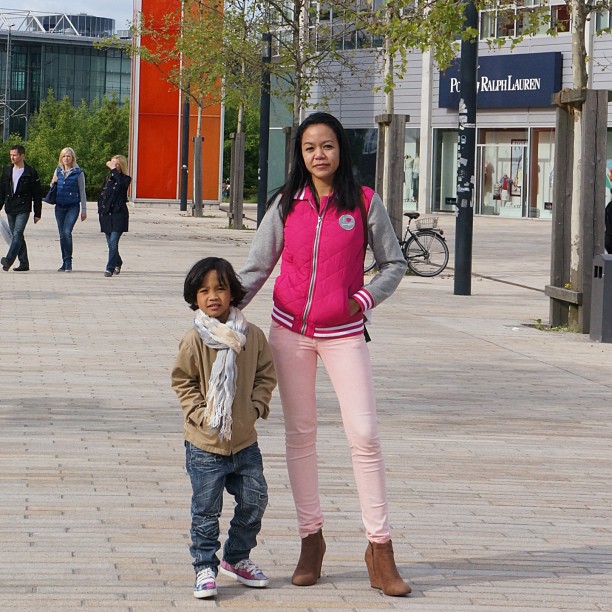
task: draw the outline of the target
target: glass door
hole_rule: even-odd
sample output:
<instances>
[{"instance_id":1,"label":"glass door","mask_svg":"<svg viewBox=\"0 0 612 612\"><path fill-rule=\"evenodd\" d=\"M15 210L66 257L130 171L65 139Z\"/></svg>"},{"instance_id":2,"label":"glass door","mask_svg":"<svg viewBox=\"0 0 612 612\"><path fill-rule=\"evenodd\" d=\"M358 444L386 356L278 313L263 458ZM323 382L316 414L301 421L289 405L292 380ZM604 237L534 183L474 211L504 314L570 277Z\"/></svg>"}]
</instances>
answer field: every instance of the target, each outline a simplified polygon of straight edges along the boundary
<instances>
[{"instance_id":1,"label":"glass door","mask_svg":"<svg viewBox=\"0 0 612 612\"><path fill-rule=\"evenodd\" d=\"M526 131L522 132L506 130L490 130L482 129L477 147L477 176L475 210L478 214L511 217L522 217L526 215L527 188L527 158L528 144Z\"/></svg>"}]
</instances>

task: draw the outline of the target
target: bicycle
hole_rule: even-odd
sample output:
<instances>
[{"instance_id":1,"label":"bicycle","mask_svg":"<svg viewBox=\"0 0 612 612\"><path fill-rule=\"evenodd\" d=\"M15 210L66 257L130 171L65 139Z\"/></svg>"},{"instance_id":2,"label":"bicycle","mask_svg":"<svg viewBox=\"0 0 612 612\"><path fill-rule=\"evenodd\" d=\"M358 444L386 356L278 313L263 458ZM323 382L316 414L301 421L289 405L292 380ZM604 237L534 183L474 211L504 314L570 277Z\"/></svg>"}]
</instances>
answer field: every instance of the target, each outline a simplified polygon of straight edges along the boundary
<instances>
[{"instance_id":1,"label":"bicycle","mask_svg":"<svg viewBox=\"0 0 612 612\"><path fill-rule=\"evenodd\" d=\"M432 277L438 275L446 268L449 258L449 251L443 234L443 230L437 226L438 222L438 217L426 217L417 222L421 214L417 212L407 212L403 214L409 219L404 236L400 243L401 249L410 271L419 276L426 277ZM373 270L376 266L373 252L368 245L364 262L364 273ZM416 231L411 230L410 224L415 219Z\"/></svg>"}]
</instances>

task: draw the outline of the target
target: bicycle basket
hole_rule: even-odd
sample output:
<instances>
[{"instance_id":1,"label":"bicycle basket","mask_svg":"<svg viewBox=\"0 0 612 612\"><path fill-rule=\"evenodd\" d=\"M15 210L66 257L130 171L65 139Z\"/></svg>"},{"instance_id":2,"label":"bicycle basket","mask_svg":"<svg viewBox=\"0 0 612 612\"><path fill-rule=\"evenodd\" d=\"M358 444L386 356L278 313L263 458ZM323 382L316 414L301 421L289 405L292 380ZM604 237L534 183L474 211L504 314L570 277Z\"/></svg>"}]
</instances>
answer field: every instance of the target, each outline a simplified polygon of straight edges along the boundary
<instances>
[{"instance_id":1,"label":"bicycle basket","mask_svg":"<svg viewBox=\"0 0 612 612\"><path fill-rule=\"evenodd\" d=\"M438 217L424 217L416 220L415 222L416 228L420 230L423 229L432 229L437 228L438 224Z\"/></svg>"}]
</instances>

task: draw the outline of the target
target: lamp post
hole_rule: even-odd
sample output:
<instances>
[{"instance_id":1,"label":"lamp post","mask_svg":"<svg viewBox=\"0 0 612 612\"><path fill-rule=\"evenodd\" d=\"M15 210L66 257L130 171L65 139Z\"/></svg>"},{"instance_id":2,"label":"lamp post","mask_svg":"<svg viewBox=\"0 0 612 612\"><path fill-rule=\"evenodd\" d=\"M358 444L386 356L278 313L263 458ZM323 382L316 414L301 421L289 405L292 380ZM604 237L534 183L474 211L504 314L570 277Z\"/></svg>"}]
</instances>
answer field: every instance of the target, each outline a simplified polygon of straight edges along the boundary
<instances>
[{"instance_id":1,"label":"lamp post","mask_svg":"<svg viewBox=\"0 0 612 612\"><path fill-rule=\"evenodd\" d=\"M270 73L268 65L271 61L271 43L272 37L270 32L262 34L262 69L260 103L259 146L258 179L257 222L258 227L264 217L267 198L268 186L269 131L270 125Z\"/></svg>"},{"instance_id":2,"label":"lamp post","mask_svg":"<svg viewBox=\"0 0 612 612\"><path fill-rule=\"evenodd\" d=\"M456 221L454 295L471 295L472 244L473 230L473 197L475 177L475 155L476 141L477 65L478 39L474 40L463 40L461 44L461 79L459 108L457 162L457 214ZM466 5L465 14L465 28L478 29L478 14L473 0Z\"/></svg>"}]
</instances>

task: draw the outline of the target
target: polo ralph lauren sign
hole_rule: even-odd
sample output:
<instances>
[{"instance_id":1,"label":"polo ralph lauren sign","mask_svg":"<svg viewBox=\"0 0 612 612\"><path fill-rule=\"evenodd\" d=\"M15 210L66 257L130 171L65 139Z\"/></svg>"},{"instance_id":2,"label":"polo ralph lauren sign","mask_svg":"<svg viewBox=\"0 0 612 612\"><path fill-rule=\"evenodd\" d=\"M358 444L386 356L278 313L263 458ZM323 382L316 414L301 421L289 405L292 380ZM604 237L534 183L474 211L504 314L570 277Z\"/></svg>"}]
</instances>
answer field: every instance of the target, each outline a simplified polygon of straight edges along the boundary
<instances>
[{"instance_id":1,"label":"polo ralph lauren sign","mask_svg":"<svg viewBox=\"0 0 612 612\"><path fill-rule=\"evenodd\" d=\"M514 54L499 56L484 56L479 59L477 82L478 92L477 101L478 108L541 107L550 107L552 95L562 89L562 55L559 51L550 53ZM456 60L444 73L440 73L439 88L439 108L458 108L460 93L460 83L459 60Z\"/></svg>"}]
</instances>

